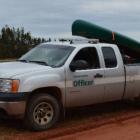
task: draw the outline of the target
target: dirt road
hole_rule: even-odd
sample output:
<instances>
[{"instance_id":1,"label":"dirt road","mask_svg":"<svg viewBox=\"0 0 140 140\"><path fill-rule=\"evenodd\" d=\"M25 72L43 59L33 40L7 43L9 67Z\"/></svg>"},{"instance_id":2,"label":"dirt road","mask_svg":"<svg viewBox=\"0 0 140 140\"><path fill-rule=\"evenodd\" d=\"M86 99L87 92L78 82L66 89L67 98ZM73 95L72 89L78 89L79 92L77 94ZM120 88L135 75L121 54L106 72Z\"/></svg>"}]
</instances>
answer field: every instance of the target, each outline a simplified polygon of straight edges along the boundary
<instances>
[{"instance_id":1,"label":"dirt road","mask_svg":"<svg viewBox=\"0 0 140 140\"><path fill-rule=\"evenodd\" d=\"M0 140L50 140L94 140L92 139L99 140L121 140L119 139L128 140L139 140L140 138L140 109L134 106L133 104L121 102L114 102L116 103L111 103L93 106L81 108L76 109L67 111L66 117L64 121L60 121L55 127L46 131L40 132L30 132L26 130L21 127L21 121L5 120L1 120L0 125Z\"/></svg>"},{"instance_id":2,"label":"dirt road","mask_svg":"<svg viewBox=\"0 0 140 140\"><path fill-rule=\"evenodd\" d=\"M53 140L139 140L140 138L140 116L139 116L126 120L113 122L109 124L108 124L95 128L80 132L75 133L70 135L65 136L52 139Z\"/></svg>"}]
</instances>

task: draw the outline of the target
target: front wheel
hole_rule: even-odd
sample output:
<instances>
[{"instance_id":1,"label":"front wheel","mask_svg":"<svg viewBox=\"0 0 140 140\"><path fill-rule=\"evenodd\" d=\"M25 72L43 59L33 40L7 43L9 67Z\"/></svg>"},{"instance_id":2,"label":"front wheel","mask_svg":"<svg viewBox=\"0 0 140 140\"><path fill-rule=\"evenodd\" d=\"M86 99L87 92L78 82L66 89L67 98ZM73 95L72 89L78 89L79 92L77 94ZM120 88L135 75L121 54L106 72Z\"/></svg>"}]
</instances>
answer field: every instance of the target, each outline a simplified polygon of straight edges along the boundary
<instances>
[{"instance_id":1,"label":"front wheel","mask_svg":"<svg viewBox=\"0 0 140 140\"><path fill-rule=\"evenodd\" d=\"M40 94L32 97L27 106L25 117L25 125L32 130L38 131L45 130L51 127L58 121L60 113L60 106L57 100L52 96L44 94Z\"/></svg>"}]
</instances>

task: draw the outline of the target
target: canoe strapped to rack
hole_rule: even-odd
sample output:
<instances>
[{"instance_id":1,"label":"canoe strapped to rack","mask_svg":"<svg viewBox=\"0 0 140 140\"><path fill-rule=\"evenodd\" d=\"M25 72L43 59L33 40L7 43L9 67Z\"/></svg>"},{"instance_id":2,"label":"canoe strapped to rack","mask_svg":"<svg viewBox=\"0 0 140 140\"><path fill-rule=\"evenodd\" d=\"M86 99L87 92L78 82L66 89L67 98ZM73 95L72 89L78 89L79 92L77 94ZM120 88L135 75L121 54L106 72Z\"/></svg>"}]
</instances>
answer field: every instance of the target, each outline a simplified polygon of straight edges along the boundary
<instances>
[{"instance_id":1,"label":"canoe strapped to rack","mask_svg":"<svg viewBox=\"0 0 140 140\"><path fill-rule=\"evenodd\" d=\"M110 43L117 44L121 51L126 53L127 54L132 56L135 57L135 56L140 58L140 42L137 41L121 34L112 31L99 26L82 20L77 20L73 22L72 27L72 35L80 36L85 37L90 39L91 38L95 38L100 40L100 42Z\"/></svg>"}]
</instances>

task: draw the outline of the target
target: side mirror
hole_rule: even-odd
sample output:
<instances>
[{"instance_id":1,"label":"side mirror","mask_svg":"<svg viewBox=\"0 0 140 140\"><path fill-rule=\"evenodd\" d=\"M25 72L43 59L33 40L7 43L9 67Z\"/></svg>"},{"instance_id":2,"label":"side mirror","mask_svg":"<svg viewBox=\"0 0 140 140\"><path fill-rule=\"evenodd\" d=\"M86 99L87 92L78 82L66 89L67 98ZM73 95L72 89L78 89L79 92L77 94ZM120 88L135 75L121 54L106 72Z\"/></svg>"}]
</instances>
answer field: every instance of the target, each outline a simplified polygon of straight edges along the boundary
<instances>
[{"instance_id":1,"label":"side mirror","mask_svg":"<svg viewBox=\"0 0 140 140\"><path fill-rule=\"evenodd\" d=\"M76 70L81 70L89 68L89 65L87 61L83 60L75 60L77 61L72 61L70 65L70 70L74 72Z\"/></svg>"}]
</instances>

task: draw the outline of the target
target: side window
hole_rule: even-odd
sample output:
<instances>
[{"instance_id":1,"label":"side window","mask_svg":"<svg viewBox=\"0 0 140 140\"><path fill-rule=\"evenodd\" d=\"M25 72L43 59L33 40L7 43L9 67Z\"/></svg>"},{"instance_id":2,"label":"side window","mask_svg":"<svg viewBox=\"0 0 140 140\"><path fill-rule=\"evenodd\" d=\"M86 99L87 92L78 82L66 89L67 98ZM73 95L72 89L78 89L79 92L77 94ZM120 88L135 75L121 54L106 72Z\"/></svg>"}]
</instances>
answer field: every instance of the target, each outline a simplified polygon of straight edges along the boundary
<instances>
[{"instance_id":1,"label":"side window","mask_svg":"<svg viewBox=\"0 0 140 140\"><path fill-rule=\"evenodd\" d=\"M104 58L106 68L112 68L117 66L117 61L116 56L114 50L110 47L102 47L102 50Z\"/></svg>"},{"instance_id":2,"label":"side window","mask_svg":"<svg viewBox=\"0 0 140 140\"><path fill-rule=\"evenodd\" d=\"M91 47L86 47L88 48L81 49L74 58L73 61L82 60L86 61L88 64L88 68L86 69L95 69L100 68L98 55L96 49L97 48Z\"/></svg>"}]
</instances>

